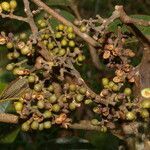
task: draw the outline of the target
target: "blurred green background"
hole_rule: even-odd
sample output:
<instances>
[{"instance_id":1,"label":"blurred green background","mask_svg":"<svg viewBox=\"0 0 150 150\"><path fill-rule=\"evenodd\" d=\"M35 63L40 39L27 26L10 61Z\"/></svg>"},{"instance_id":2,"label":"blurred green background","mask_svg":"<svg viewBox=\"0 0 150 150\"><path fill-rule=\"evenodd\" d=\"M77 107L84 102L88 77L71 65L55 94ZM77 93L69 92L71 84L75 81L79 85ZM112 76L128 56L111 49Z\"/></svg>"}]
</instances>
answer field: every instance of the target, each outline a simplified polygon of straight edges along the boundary
<instances>
[{"instance_id":1,"label":"blurred green background","mask_svg":"<svg viewBox=\"0 0 150 150\"><path fill-rule=\"evenodd\" d=\"M120 145L125 143L116 137L109 133L103 133L75 130L65 130L58 127L54 127L49 130L39 132L25 133L19 132L19 126L15 125L0 124L0 150L31 150L29 149L36 150L73 150L77 149L90 150L117 150ZM150 0L75 0L78 5L82 18L86 18L95 17L96 13L103 17L107 17L111 15L115 5L123 5L127 13L128 14L133 15L131 14L138 15L150 15ZM85 48L86 61L82 67L78 67L84 79L88 81L88 83L95 91L99 91L100 87L99 82L104 73L101 73L92 66L91 67L92 62L89 54L87 49ZM6 58L7 49L0 45L0 93L4 89L9 82L14 79L13 75L6 71L5 71L4 67L8 61ZM29 28L27 24L13 20L7 19L0 19L0 30L8 32L19 33L24 32L29 33ZM68 6L68 0L43 0L50 6L57 9L61 9L61 14L70 20L74 19L72 12ZM18 7L15 14L20 15L25 15L23 11L23 5L22 1L18 0ZM9 111L10 107L9 103L4 103L6 104L0 105L0 112L5 112ZM40 14L34 19L36 20L43 16ZM35 10L36 6L32 4L32 8ZM57 21L53 21L54 26ZM1 3L4 0L0 0Z\"/></svg>"}]
</instances>

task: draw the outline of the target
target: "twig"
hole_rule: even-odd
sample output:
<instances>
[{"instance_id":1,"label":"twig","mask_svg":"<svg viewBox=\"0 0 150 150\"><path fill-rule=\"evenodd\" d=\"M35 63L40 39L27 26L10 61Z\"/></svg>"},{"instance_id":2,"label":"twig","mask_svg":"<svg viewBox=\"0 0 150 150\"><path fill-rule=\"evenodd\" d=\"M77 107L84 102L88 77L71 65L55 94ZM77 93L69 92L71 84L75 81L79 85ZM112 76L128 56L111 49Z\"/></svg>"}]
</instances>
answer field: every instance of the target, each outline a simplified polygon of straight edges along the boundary
<instances>
[{"instance_id":1,"label":"twig","mask_svg":"<svg viewBox=\"0 0 150 150\"><path fill-rule=\"evenodd\" d=\"M23 0L24 4L24 10L27 16L28 22L30 26L31 30L33 34L33 40L34 44L36 41L36 37L38 33L38 29L34 21L33 16L33 15L30 9L30 5L28 0Z\"/></svg>"},{"instance_id":2,"label":"twig","mask_svg":"<svg viewBox=\"0 0 150 150\"><path fill-rule=\"evenodd\" d=\"M0 13L0 16L3 18L8 18L15 19L21 21L28 22L27 18L21 16L17 16L13 14L6 14Z\"/></svg>"},{"instance_id":3,"label":"twig","mask_svg":"<svg viewBox=\"0 0 150 150\"><path fill-rule=\"evenodd\" d=\"M18 118L19 120L18 116L11 114L4 113L0 113L0 122L9 123L13 124L11 123L16 124L18 123Z\"/></svg>"}]
</instances>

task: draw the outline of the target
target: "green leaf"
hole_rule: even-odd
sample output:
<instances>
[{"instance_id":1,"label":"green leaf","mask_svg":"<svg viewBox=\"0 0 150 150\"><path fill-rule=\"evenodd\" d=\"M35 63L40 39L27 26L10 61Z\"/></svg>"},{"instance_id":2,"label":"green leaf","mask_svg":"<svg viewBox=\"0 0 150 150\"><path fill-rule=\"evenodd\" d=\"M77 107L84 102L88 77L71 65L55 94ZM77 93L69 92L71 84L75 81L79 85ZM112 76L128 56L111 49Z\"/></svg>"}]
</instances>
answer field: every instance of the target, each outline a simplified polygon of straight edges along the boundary
<instances>
[{"instance_id":1,"label":"green leaf","mask_svg":"<svg viewBox=\"0 0 150 150\"><path fill-rule=\"evenodd\" d=\"M69 1L71 0L45 0L45 1L47 4L52 6L53 5L58 5L65 6L69 5Z\"/></svg>"},{"instance_id":2,"label":"green leaf","mask_svg":"<svg viewBox=\"0 0 150 150\"><path fill-rule=\"evenodd\" d=\"M110 24L108 29L110 30L108 31L115 32L116 31L118 26L122 26L122 32L127 32L128 30L125 25L123 25L121 21L118 19L117 19L112 23ZM150 27L149 26L145 27L146 26L138 26L140 25L137 26L140 31L145 35L148 36L146 35L150 35ZM140 19L142 19L146 21L150 21L150 16L146 15L132 15L129 17Z\"/></svg>"},{"instance_id":3,"label":"green leaf","mask_svg":"<svg viewBox=\"0 0 150 150\"><path fill-rule=\"evenodd\" d=\"M18 128L14 130L13 131L6 135L1 137L0 139L0 143L6 144L7 142L7 144L12 143L13 143L17 136L20 130L20 128Z\"/></svg>"}]
</instances>

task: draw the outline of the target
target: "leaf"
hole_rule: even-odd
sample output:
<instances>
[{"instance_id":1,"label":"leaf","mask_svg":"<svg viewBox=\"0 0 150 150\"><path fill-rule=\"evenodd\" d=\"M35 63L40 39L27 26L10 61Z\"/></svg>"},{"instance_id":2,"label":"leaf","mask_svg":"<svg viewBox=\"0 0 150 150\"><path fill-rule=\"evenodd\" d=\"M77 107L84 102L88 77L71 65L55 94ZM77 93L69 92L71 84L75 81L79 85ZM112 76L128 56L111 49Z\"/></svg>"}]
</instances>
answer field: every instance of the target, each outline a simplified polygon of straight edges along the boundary
<instances>
[{"instance_id":1,"label":"leaf","mask_svg":"<svg viewBox=\"0 0 150 150\"><path fill-rule=\"evenodd\" d=\"M6 144L7 143L8 144L13 143L17 136L20 130L20 128L18 128L14 130L8 134L1 137L0 139L0 143Z\"/></svg>"},{"instance_id":2,"label":"leaf","mask_svg":"<svg viewBox=\"0 0 150 150\"><path fill-rule=\"evenodd\" d=\"M118 19L117 18L114 22L109 25L109 31L115 32L116 31L118 26L122 26L122 32L127 32L128 30L125 25L123 25L121 21ZM150 35L150 27L149 26L145 27L146 26L138 26L140 25L137 26L140 31L145 35L148 36L146 35ZM146 21L150 21L150 16L146 15L132 15L129 17L140 19L142 19Z\"/></svg>"},{"instance_id":3,"label":"leaf","mask_svg":"<svg viewBox=\"0 0 150 150\"><path fill-rule=\"evenodd\" d=\"M53 6L54 5L58 5L65 6L69 5L70 0L45 0L45 2L49 5Z\"/></svg>"}]
</instances>

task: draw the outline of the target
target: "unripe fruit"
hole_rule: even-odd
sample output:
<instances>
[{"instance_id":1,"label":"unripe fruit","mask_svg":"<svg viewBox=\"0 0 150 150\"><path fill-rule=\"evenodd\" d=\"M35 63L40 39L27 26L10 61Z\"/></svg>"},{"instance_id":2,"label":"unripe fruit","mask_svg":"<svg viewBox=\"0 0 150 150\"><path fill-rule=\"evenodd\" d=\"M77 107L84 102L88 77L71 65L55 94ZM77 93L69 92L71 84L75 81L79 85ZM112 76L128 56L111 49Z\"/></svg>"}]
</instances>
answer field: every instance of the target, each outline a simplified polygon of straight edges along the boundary
<instances>
[{"instance_id":1,"label":"unripe fruit","mask_svg":"<svg viewBox=\"0 0 150 150\"><path fill-rule=\"evenodd\" d=\"M149 109L150 107L150 100L148 99L144 100L141 102L141 107L147 109Z\"/></svg>"},{"instance_id":2,"label":"unripe fruit","mask_svg":"<svg viewBox=\"0 0 150 150\"><path fill-rule=\"evenodd\" d=\"M26 131L27 132L30 128L30 124L29 126L28 122L24 122L21 127L22 131Z\"/></svg>"},{"instance_id":3,"label":"unripe fruit","mask_svg":"<svg viewBox=\"0 0 150 150\"><path fill-rule=\"evenodd\" d=\"M42 123L40 123L38 128L41 132L44 128L44 124Z\"/></svg>"},{"instance_id":4,"label":"unripe fruit","mask_svg":"<svg viewBox=\"0 0 150 150\"><path fill-rule=\"evenodd\" d=\"M38 129L39 125L38 121L33 121L31 124L31 129L36 130Z\"/></svg>"},{"instance_id":5,"label":"unripe fruit","mask_svg":"<svg viewBox=\"0 0 150 150\"><path fill-rule=\"evenodd\" d=\"M114 86L113 84L112 90L114 91L118 91L119 90L119 86L115 84Z\"/></svg>"},{"instance_id":6,"label":"unripe fruit","mask_svg":"<svg viewBox=\"0 0 150 150\"><path fill-rule=\"evenodd\" d=\"M92 119L91 122L92 125L96 126L100 124L100 122L96 119Z\"/></svg>"},{"instance_id":7,"label":"unripe fruit","mask_svg":"<svg viewBox=\"0 0 150 150\"><path fill-rule=\"evenodd\" d=\"M7 47L9 49L13 48L14 45L13 42L7 42L6 48Z\"/></svg>"},{"instance_id":8,"label":"unripe fruit","mask_svg":"<svg viewBox=\"0 0 150 150\"><path fill-rule=\"evenodd\" d=\"M146 98L150 98L150 88L145 88L141 90L141 93L142 97Z\"/></svg>"},{"instance_id":9,"label":"unripe fruit","mask_svg":"<svg viewBox=\"0 0 150 150\"><path fill-rule=\"evenodd\" d=\"M1 4L2 10L9 12L10 10L10 4L7 2L2 2Z\"/></svg>"},{"instance_id":10,"label":"unripe fruit","mask_svg":"<svg viewBox=\"0 0 150 150\"><path fill-rule=\"evenodd\" d=\"M48 43L47 46L49 50L50 48L50 50L54 48L54 44L52 43Z\"/></svg>"},{"instance_id":11,"label":"unripe fruit","mask_svg":"<svg viewBox=\"0 0 150 150\"><path fill-rule=\"evenodd\" d=\"M65 39L64 38L61 42L61 46L66 46L67 44L67 40Z\"/></svg>"},{"instance_id":12,"label":"unripe fruit","mask_svg":"<svg viewBox=\"0 0 150 150\"><path fill-rule=\"evenodd\" d=\"M84 104L88 105L92 103L93 101L90 99L86 99L88 100L85 100Z\"/></svg>"},{"instance_id":13,"label":"unripe fruit","mask_svg":"<svg viewBox=\"0 0 150 150\"><path fill-rule=\"evenodd\" d=\"M17 4L16 0L11 0L9 4L10 4L10 6L11 10L15 10L16 6L17 8Z\"/></svg>"},{"instance_id":14,"label":"unripe fruit","mask_svg":"<svg viewBox=\"0 0 150 150\"><path fill-rule=\"evenodd\" d=\"M140 113L143 119L144 118L149 118L149 111L146 109L142 109L140 112Z\"/></svg>"},{"instance_id":15,"label":"unripe fruit","mask_svg":"<svg viewBox=\"0 0 150 150\"><path fill-rule=\"evenodd\" d=\"M63 24L59 24L58 26L58 30L63 31L65 26Z\"/></svg>"},{"instance_id":16,"label":"unripe fruit","mask_svg":"<svg viewBox=\"0 0 150 150\"><path fill-rule=\"evenodd\" d=\"M59 104L55 104L52 106L52 110L55 112L59 112L60 111L60 107Z\"/></svg>"},{"instance_id":17,"label":"unripe fruit","mask_svg":"<svg viewBox=\"0 0 150 150\"><path fill-rule=\"evenodd\" d=\"M84 96L80 94L77 94L75 98L75 99L77 102L81 102L84 98Z\"/></svg>"},{"instance_id":18,"label":"unripe fruit","mask_svg":"<svg viewBox=\"0 0 150 150\"><path fill-rule=\"evenodd\" d=\"M45 105L44 101L43 100L39 100L37 103L37 107L40 109L43 109Z\"/></svg>"},{"instance_id":19,"label":"unripe fruit","mask_svg":"<svg viewBox=\"0 0 150 150\"><path fill-rule=\"evenodd\" d=\"M23 32L24 33L21 33L19 37L20 37L21 40L25 40L27 38L27 34Z\"/></svg>"},{"instance_id":20,"label":"unripe fruit","mask_svg":"<svg viewBox=\"0 0 150 150\"><path fill-rule=\"evenodd\" d=\"M21 49L21 53L22 55L26 55L30 53L30 48L27 46L26 46Z\"/></svg>"},{"instance_id":21,"label":"unripe fruit","mask_svg":"<svg viewBox=\"0 0 150 150\"><path fill-rule=\"evenodd\" d=\"M18 75L21 69L22 68L17 68L17 67L13 69L13 73L14 75Z\"/></svg>"},{"instance_id":22,"label":"unripe fruit","mask_svg":"<svg viewBox=\"0 0 150 150\"><path fill-rule=\"evenodd\" d=\"M17 59L20 55L20 53L16 51L13 53L13 58Z\"/></svg>"},{"instance_id":23,"label":"unripe fruit","mask_svg":"<svg viewBox=\"0 0 150 150\"><path fill-rule=\"evenodd\" d=\"M69 109L71 110L75 110L76 108L76 103L73 102L69 104Z\"/></svg>"},{"instance_id":24,"label":"unripe fruit","mask_svg":"<svg viewBox=\"0 0 150 150\"><path fill-rule=\"evenodd\" d=\"M23 104L20 102L15 102L14 105L16 111L22 111L23 107Z\"/></svg>"},{"instance_id":25,"label":"unripe fruit","mask_svg":"<svg viewBox=\"0 0 150 150\"><path fill-rule=\"evenodd\" d=\"M47 89L48 91L53 92L54 90L54 86L53 85L49 85L49 87Z\"/></svg>"},{"instance_id":26,"label":"unripe fruit","mask_svg":"<svg viewBox=\"0 0 150 150\"><path fill-rule=\"evenodd\" d=\"M136 116L134 112L127 112L126 115L126 119L130 121L137 119L136 118Z\"/></svg>"},{"instance_id":27,"label":"unripe fruit","mask_svg":"<svg viewBox=\"0 0 150 150\"><path fill-rule=\"evenodd\" d=\"M124 90L124 94L127 96L131 95L132 92L130 88L125 88Z\"/></svg>"},{"instance_id":28,"label":"unripe fruit","mask_svg":"<svg viewBox=\"0 0 150 150\"><path fill-rule=\"evenodd\" d=\"M70 84L69 86L69 90L72 91L72 92L76 90L76 84Z\"/></svg>"},{"instance_id":29,"label":"unripe fruit","mask_svg":"<svg viewBox=\"0 0 150 150\"><path fill-rule=\"evenodd\" d=\"M56 38L59 39L62 37L62 33L60 32L56 32L55 35Z\"/></svg>"},{"instance_id":30,"label":"unripe fruit","mask_svg":"<svg viewBox=\"0 0 150 150\"><path fill-rule=\"evenodd\" d=\"M69 46L71 47L75 47L75 42L72 40L69 41Z\"/></svg>"},{"instance_id":31,"label":"unripe fruit","mask_svg":"<svg viewBox=\"0 0 150 150\"><path fill-rule=\"evenodd\" d=\"M74 39L75 38L75 34L71 33L70 33L66 36L68 36L68 39Z\"/></svg>"},{"instance_id":32,"label":"unripe fruit","mask_svg":"<svg viewBox=\"0 0 150 150\"><path fill-rule=\"evenodd\" d=\"M58 54L60 55L58 56L64 56L66 52L66 50L64 49L60 49Z\"/></svg>"},{"instance_id":33,"label":"unripe fruit","mask_svg":"<svg viewBox=\"0 0 150 150\"><path fill-rule=\"evenodd\" d=\"M13 53L8 53L7 56L8 59L11 60L13 59Z\"/></svg>"},{"instance_id":34,"label":"unripe fruit","mask_svg":"<svg viewBox=\"0 0 150 150\"><path fill-rule=\"evenodd\" d=\"M35 76L34 75L30 75L28 78L28 82L30 83L34 83L35 81Z\"/></svg>"},{"instance_id":35,"label":"unripe fruit","mask_svg":"<svg viewBox=\"0 0 150 150\"><path fill-rule=\"evenodd\" d=\"M45 129L47 129L51 128L51 122L49 121L47 121L43 123Z\"/></svg>"},{"instance_id":36,"label":"unripe fruit","mask_svg":"<svg viewBox=\"0 0 150 150\"><path fill-rule=\"evenodd\" d=\"M69 26L68 26L66 30L67 33L72 33L73 31L73 27Z\"/></svg>"},{"instance_id":37,"label":"unripe fruit","mask_svg":"<svg viewBox=\"0 0 150 150\"><path fill-rule=\"evenodd\" d=\"M108 84L109 88L113 89L111 88L116 84L112 81L111 80Z\"/></svg>"},{"instance_id":38,"label":"unripe fruit","mask_svg":"<svg viewBox=\"0 0 150 150\"><path fill-rule=\"evenodd\" d=\"M105 86L109 84L109 79L107 78L102 78L102 82L103 86Z\"/></svg>"},{"instance_id":39,"label":"unripe fruit","mask_svg":"<svg viewBox=\"0 0 150 150\"><path fill-rule=\"evenodd\" d=\"M55 103L57 100L57 98L55 94L51 95L49 99L50 103Z\"/></svg>"},{"instance_id":40,"label":"unripe fruit","mask_svg":"<svg viewBox=\"0 0 150 150\"><path fill-rule=\"evenodd\" d=\"M42 84L38 83L40 84L35 84L34 86L34 90L38 92L40 92L42 89Z\"/></svg>"},{"instance_id":41,"label":"unripe fruit","mask_svg":"<svg viewBox=\"0 0 150 150\"><path fill-rule=\"evenodd\" d=\"M83 87L79 88L79 90L80 94L84 94L82 95L86 94L87 89L84 87Z\"/></svg>"},{"instance_id":42,"label":"unripe fruit","mask_svg":"<svg viewBox=\"0 0 150 150\"><path fill-rule=\"evenodd\" d=\"M106 131L107 133L107 127L106 126L102 126L100 130L100 131L105 133Z\"/></svg>"},{"instance_id":43,"label":"unripe fruit","mask_svg":"<svg viewBox=\"0 0 150 150\"><path fill-rule=\"evenodd\" d=\"M43 28L47 26L47 24L44 20L40 23L40 27Z\"/></svg>"},{"instance_id":44,"label":"unripe fruit","mask_svg":"<svg viewBox=\"0 0 150 150\"><path fill-rule=\"evenodd\" d=\"M44 34L44 37L46 40L50 38L50 34Z\"/></svg>"},{"instance_id":45,"label":"unripe fruit","mask_svg":"<svg viewBox=\"0 0 150 150\"><path fill-rule=\"evenodd\" d=\"M52 115L51 111L46 110L43 114L43 117L46 118L51 118L52 116Z\"/></svg>"},{"instance_id":46,"label":"unripe fruit","mask_svg":"<svg viewBox=\"0 0 150 150\"><path fill-rule=\"evenodd\" d=\"M86 26L81 26L80 29L81 32L86 32L87 30Z\"/></svg>"},{"instance_id":47,"label":"unripe fruit","mask_svg":"<svg viewBox=\"0 0 150 150\"><path fill-rule=\"evenodd\" d=\"M85 56L84 56L80 54L81 55L78 55L77 59L80 63L81 62L85 60Z\"/></svg>"},{"instance_id":48,"label":"unripe fruit","mask_svg":"<svg viewBox=\"0 0 150 150\"><path fill-rule=\"evenodd\" d=\"M9 71L13 70L15 65L12 63L10 65L9 63L6 67L7 70Z\"/></svg>"}]
</instances>

